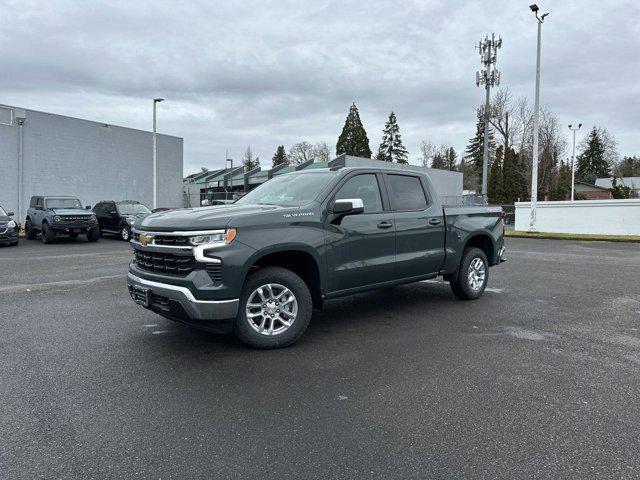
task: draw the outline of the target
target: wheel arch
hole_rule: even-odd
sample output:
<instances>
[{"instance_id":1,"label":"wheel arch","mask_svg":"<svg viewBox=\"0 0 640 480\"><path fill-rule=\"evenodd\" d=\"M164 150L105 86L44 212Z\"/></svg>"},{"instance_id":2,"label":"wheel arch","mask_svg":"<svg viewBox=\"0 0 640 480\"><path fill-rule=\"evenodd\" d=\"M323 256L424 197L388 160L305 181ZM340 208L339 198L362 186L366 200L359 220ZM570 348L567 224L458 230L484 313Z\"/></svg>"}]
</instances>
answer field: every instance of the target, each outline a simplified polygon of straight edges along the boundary
<instances>
[{"instance_id":1,"label":"wheel arch","mask_svg":"<svg viewBox=\"0 0 640 480\"><path fill-rule=\"evenodd\" d=\"M313 301L314 307L320 308L322 304L322 296L324 281L324 276L321 266L320 260L314 250L305 245L289 244L256 251L247 262L247 266L243 273L243 284L250 273L256 269L266 266L278 266L289 269L302 278L309 288Z\"/></svg>"},{"instance_id":2,"label":"wheel arch","mask_svg":"<svg viewBox=\"0 0 640 480\"><path fill-rule=\"evenodd\" d=\"M495 265L495 242L492 236L486 232L476 232L468 237L465 242L461 255L466 249L475 247L481 249L486 255L489 266Z\"/></svg>"}]
</instances>

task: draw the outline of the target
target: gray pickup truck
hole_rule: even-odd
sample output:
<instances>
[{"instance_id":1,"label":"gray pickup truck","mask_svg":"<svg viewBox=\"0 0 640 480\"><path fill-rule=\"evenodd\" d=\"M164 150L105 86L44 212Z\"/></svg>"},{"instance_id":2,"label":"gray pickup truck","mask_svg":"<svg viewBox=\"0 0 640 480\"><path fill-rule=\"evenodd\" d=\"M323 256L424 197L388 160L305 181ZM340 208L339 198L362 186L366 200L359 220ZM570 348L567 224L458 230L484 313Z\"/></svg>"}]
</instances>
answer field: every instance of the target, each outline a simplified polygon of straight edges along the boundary
<instances>
[{"instance_id":1,"label":"gray pickup truck","mask_svg":"<svg viewBox=\"0 0 640 480\"><path fill-rule=\"evenodd\" d=\"M280 175L251 191L233 205L174 210L150 215L134 230L131 244L135 253L128 274L128 291L135 302L165 317L216 332L234 332L242 342L258 348L276 348L293 344L306 330L314 308L320 309L324 301L368 290L444 276L456 296L463 299L475 299L481 296L488 282L489 268L504 260L503 227L500 207L443 207L427 174L416 171L401 171L385 168L345 168L319 169Z\"/></svg>"},{"instance_id":2,"label":"gray pickup truck","mask_svg":"<svg viewBox=\"0 0 640 480\"><path fill-rule=\"evenodd\" d=\"M27 212L25 226L25 237L30 240L35 238L39 232L43 243L52 243L58 235L67 235L75 239L81 234L86 235L88 242L96 242L101 237L96 215L90 209L90 205L83 208L79 199L72 197L32 196Z\"/></svg>"}]
</instances>

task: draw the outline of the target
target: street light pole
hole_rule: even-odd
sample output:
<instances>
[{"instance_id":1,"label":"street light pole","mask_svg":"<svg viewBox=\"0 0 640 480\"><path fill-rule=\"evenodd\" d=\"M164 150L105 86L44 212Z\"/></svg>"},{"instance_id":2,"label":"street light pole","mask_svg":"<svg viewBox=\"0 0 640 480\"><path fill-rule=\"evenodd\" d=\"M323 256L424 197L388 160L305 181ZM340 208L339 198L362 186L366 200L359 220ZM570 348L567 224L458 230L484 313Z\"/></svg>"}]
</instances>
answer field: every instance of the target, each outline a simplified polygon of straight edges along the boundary
<instances>
[{"instance_id":1,"label":"street light pole","mask_svg":"<svg viewBox=\"0 0 640 480\"><path fill-rule=\"evenodd\" d=\"M538 22L537 39L536 68L535 94L534 113L533 138L532 173L531 199L530 220L530 224L529 231L536 232L537 185L538 181L538 159L539 137L539 107L540 85L540 67L541 45L541 28L545 18L549 14L546 13L539 17L538 15L539 7L534 4L529 7L534 13Z\"/></svg>"},{"instance_id":2,"label":"street light pole","mask_svg":"<svg viewBox=\"0 0 640 480\"><path fill-rule=\"evenodd\" d=\"M569 129L573 132L573 148L571 168L571 200L573 203L574 199L575 175L575 154L576 136L576 132L581 128L582 124L580 123L577 128L572 128L572 125L568 125Z\"/></svg>"},{"instance_id":3,"label":"street light pole","mask_svg":"<svg viewBox=\"0 0 640 480\"><path fill-rule=\"evenodd\" d=\"M153 101L153 209L157 208L157 149L156 128L157 104L165 100L162 98L155 98Z\"/></svg>"}]
</instances>

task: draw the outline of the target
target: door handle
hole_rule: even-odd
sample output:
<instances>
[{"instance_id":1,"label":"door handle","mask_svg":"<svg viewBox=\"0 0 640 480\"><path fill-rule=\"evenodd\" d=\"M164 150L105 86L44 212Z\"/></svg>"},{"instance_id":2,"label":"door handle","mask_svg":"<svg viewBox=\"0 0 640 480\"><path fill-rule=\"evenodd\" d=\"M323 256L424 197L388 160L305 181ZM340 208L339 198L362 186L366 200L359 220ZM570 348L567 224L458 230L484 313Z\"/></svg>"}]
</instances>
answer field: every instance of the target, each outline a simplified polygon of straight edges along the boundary
<instances>
[{"instance_id":1,"label":"door handle","mask_svg":"<svg viewBox=\"0 0 640 480\"><path fill-rule=\"evenodd\" d=\"M429 220L429 224L435 226L435 225L439 225L441 222L441 220L437 218L433 218Z\"/></svg>"},{"instance_id":2,"label":"door handle","mask_svg":"<svg viewBox=\"0 0 640 480\"><path fill-rule=\"evenodd\" d=\"M392 224L389 222L384 221L379 223L378 223L377 227L381 229L387 229L392 227Z\"/></svg>"}]
</instances>

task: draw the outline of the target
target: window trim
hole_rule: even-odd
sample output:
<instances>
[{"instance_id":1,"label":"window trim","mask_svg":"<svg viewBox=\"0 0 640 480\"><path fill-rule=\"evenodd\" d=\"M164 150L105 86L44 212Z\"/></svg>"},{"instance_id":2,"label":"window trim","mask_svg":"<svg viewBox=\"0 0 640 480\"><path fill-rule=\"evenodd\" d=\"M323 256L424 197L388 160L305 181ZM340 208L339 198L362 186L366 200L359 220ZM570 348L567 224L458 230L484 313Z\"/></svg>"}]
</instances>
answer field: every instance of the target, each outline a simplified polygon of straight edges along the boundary
<instances>
[{"instance_id":1,"label":"window trim","mask_svg":"<svg viewBox=\"0 0 640 480\"><path fill-rule=\"evenodd\" d=\"M337 184L328 196L327 207L335 202L337 194L346 183L357 176L364 175L372 175L375 179L378 185L378 188L382 205L382 210L378 212L364 212L358 215L372 215L384 213L391 211L386 194L386 187L383 182L381 182L380 174L375 171L357 171L347 175L341 180Z\"/></svg>"},{"instance_id":2,"label":"window trim","mask_svg":"<svg viewBox=\"0 0 640 480\"><path fill-rule=\"evenodd\" d=\"M384 180L389 192L389 198L392 211L396 213L409 212L422 212L428 210L432 205L430 198L426 190L422 177L419 175L415 175L403 173L390 173L384 172ZM416 209L411 209L401 210L397 209L395 199L393 195L393 189L390 184L389 176L397 176L415 178L417 179L422 191L426 204L424 208Z\"/></svg>"}]
</instances>

